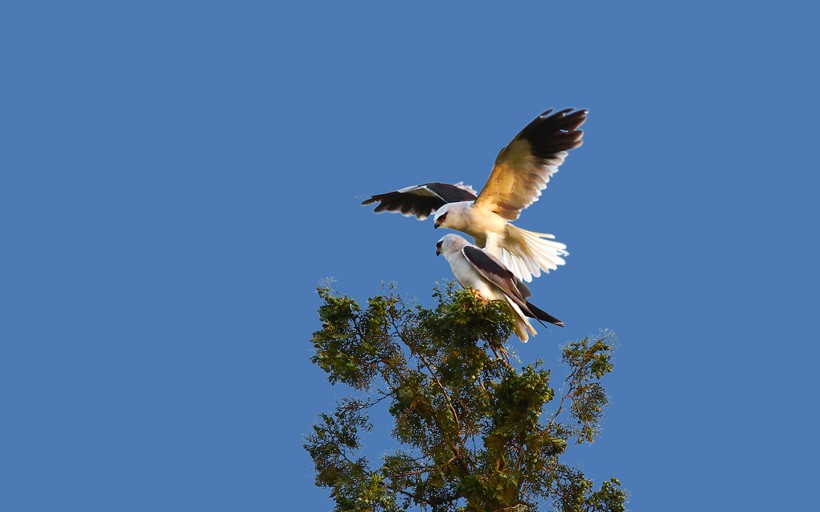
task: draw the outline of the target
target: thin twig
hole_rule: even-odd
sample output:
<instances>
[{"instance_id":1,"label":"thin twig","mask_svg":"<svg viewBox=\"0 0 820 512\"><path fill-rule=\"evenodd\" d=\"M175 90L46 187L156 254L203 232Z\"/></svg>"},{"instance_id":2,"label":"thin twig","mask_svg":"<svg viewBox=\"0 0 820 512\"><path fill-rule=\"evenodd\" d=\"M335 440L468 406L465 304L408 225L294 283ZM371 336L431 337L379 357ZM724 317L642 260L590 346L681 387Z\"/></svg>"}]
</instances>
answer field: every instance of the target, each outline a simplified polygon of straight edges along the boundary
<instances>
[{"instance_id":1,"label":"thin twig","mask_svg":"<svg viewBox=\"0 0 820 512\"><path fill-rule=\"evenodd\" d=\"M447 391L438 378L436 372L434 371L424 355L422 354L418 354L420 359L422 360L430 372L432 377L441 390L444 395L446 399L450 409L455 419L457 428L460 432L460 422L459 417Z\"/></svg>"},{"instance_id":2,"label":"thin twig","mask_svg":"<svg viewBox=\"0 0 820 512\"><path fill-rule=\"evenodd\" d=\"M565 380L568 384L568 388L566 393L562 397L558 408L553 415L548 425L553 425L555 421L562 411L565 401L576 388L578 374L585 368L587 364L592 358L588 353L577 369L571 373Z\"/></svg>"}]
</instances>

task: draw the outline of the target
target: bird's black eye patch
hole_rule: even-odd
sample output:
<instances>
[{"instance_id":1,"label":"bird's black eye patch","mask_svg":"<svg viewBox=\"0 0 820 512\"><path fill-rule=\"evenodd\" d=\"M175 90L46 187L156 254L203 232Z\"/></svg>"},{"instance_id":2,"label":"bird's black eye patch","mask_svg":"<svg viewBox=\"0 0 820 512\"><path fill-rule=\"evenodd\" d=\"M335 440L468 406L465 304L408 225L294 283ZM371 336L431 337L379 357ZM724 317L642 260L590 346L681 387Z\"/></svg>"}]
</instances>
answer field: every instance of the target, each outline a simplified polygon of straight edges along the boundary
<instances>
[{"instance_id":1,"label":"bird's black eye patch","mask_svg":"<svg viewBox=\"0 0 820 512\"><path fill-rule=\"evenodd\" d=\"M440 240L438 243L437 241L436 247L440 249L442 245L442 243Z\"/></svg>"}]
</instances>

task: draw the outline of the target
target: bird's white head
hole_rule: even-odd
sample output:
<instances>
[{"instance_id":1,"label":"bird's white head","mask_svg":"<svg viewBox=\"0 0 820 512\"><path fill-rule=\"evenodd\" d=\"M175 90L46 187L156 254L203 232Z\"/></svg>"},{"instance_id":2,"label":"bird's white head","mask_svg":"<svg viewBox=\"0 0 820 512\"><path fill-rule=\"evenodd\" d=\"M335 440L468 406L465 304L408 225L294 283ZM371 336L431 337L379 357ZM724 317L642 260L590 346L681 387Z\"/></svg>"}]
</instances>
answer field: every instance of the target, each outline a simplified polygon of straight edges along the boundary
<instances>
[{"instance_id":1,"label":"bird's white head","mask_svg":"<svg viewBox=\"0 0 820 512\"><path fill-rule=\"evenodd\" d=\"M444 254L445 256L459 250L468 244L468 241L459 235L451 234L447 234L438 241L436 245L436 255Z\"/></svg>"},{"instance_id":2,"label":"bird's white head","mask_svg":"<svg viewBox=\"0 0 820 512\"><path fill-rule=\"evenodd\" d=\"M434 218L434 227L436 228L443 227L458 230L463 222L462 219L465 208L472 204L472 201L465 201L463 202L448 203L437 209Z\"/></svg>"}]
</instances>

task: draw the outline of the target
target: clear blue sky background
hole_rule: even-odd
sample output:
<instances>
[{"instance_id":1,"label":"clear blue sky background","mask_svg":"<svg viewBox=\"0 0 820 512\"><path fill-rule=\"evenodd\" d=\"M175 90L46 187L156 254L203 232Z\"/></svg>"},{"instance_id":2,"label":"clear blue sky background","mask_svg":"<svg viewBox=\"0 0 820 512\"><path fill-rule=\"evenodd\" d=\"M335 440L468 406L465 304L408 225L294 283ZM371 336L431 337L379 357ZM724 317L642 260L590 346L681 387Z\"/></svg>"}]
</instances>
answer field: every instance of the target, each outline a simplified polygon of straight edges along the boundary
<instances>
[{"instance_id":1,"label":"clear blue sky background","mask_svg":"<svg viewBox=\"0 0 820 512\"><path fill-rule=\"evenodd\" d=\"M569 325L543 333L518 350L523 360L557 361L559 344L610 327L622 340L615 373L606 380L612 399L601 439L570 454L596 480L618 475L631 494L631 510L808 510L817 472L817 270L818 13L804 2L644 2L389 3L143 2L115 6L109 2L5 2L0 9L0 255L0 509L10 511L198 511L329 510L327 493L313 486L312 464L300 444L313 419L340 395L309 362L311 333L318 327L314 289L320 279L333 275L338 289L363 300L389 281L427 305L434 281L450 276L446 261L433 255L440 231L397 215L374 215L357 203L366 195L429 180L464 181L480 188L500 147L547 106L590 108L584 146L573 152L542 198L518 222L522 227L553 232L570 247L569 264L533 285L536 301Z\"/></svg>"}]
</instances>

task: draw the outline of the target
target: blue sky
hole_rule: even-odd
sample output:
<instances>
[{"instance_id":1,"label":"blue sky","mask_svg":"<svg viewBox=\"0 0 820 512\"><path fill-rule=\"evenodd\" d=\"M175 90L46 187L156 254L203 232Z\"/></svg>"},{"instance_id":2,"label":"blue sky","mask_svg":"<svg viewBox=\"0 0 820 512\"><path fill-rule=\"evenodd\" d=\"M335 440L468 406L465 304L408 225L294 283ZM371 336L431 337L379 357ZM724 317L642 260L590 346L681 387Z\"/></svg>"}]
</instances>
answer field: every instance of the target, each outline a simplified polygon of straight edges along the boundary
<instances>
[{"instance_id":1,"label":"blue sky","mask_svg":"<svg viewBox=\"0 0 820 512\"><path fill-rule=\"evenodd\" d=\"M434 282L450 275L445 261L433 255L440 231L398 215L373 215L358 204L366 195L433 179L482 185L497 152L525 124L546 107L589 108L584 146L574 152L518 226L555 233L570 249L569 264L532 285L536 301L568 324L516 347L523 359L557 363L560 344L609 327L621 338L615 373L606 380L612 401L600 440L569 455L597 480L617 475L631 494L631 510L805 510L818 456L816 399L817 215L817 11L801 3L693 2L668 5L651 2L474 4L388 3L144 2L129 6L101 2L4 4L0 9L0 234L2 238L0 349L0 509L18 511L329 510L326 491L313 487L312 464L300 444L316 415L341 395L310 362L310 333L317 328L315 285L332 275L339 290L363 300L389 281L427 305Z\"/></svg>"}]
</instances>

